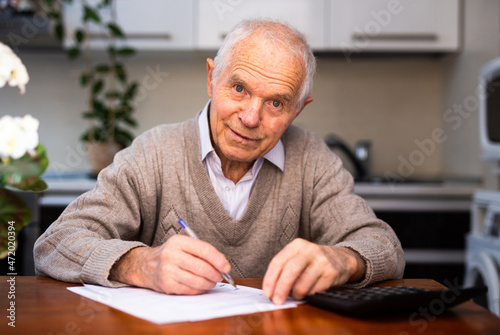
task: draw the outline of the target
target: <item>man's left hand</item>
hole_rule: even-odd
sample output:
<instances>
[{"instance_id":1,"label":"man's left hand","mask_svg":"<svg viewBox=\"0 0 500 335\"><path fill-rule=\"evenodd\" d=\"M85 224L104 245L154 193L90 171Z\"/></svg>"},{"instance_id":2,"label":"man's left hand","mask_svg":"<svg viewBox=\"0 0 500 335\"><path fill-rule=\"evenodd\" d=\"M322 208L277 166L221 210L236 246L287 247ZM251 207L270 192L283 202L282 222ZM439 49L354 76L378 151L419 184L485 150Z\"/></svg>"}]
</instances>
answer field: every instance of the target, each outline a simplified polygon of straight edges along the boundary
<instances>
[{"instance_id":1,"label":"man's left hand","mask_svg":"<svg viewBox=\"0 0 500 335\"><path fill-rule=\"evenodd\" d=\"M360 280L365 274L365 263L357 252L347 248L318 245L299 238L292 241L273 258L264 277L263 284L263 294L277 304L283 304L290 294L295 300L301 300L307 295L321 291L334 286L340 286L347 282Z\"/></svg>"}]
</instances>

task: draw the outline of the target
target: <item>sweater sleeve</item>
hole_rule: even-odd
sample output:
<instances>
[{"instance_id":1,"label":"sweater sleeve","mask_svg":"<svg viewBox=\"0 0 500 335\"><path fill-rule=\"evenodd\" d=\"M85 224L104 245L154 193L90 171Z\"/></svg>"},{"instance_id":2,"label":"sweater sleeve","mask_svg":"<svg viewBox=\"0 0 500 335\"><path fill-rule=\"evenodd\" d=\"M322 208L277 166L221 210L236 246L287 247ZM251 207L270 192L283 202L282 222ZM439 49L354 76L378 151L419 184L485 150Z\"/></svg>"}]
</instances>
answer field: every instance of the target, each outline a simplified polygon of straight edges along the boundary
<instances>
[{"instance_id":1,"label":"sweater sleeve","mask_svg":"<svg viewBox=\"0 0 500 335\"><path fill-rule=\"evenodd\" d=\"M320 148L316 152L317 164L314 169L313 191L309 214L310 232L311 240L319 244L346 247L356 251L365 262L366 270L364 278L360 282L346 284L351 287L362 287L371 283L383 280L401 278L405 267L404 256L400 242L392 229L388 224L377 218L372 210L365 201L354 193L354 184L352 176L343 166L339 157L334 154L326 147Z\"/></svg>"},{"instance_id":2,"label":"sweater sleeve","mask_svg":"<svg viewBox=\"0 0 500 335\"><path fill-rule=\"evenodd\" d=\"M35 269L37 275L49 276L62 281L91 283L114 287L125 285L108 280L109 273L113 265L120 257L133 248L146 245L139 237L141 226L140 200L145 199L142 173L147 169L141 168L136 162L144 156L144 149L139 140L132 147L121 151L115 156L114 163L102 171L99 175L96 187L78 198L68 206L58 219L36 241L34 249Z\"/></svg>"}]
</instances>

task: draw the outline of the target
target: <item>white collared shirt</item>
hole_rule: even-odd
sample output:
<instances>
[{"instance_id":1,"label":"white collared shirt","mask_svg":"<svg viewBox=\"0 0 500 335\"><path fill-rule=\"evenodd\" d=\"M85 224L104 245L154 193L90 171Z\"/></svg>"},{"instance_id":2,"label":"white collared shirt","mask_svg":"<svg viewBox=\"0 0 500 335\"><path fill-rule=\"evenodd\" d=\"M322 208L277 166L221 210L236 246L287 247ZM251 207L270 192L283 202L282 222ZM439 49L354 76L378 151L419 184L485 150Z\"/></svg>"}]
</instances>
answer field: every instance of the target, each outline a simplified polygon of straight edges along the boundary
<instances>
[{"instance_id":1,"label":"white collared shirt","mask_svg":"<svg viewBox=\"0 0 500 335\"><path fill-rule=\"evenodd\" d=\"M220 158L217 155L212 145L211 140L208 119L208 111L210 104L210 100L200 114L198 122L200 134L201 148L201 158L213 186L223 206L229 215L235 219L240 219L246 208L252 190L259 172L265 159L277 166L283 172L285 159L284 152L284 147L280 139L275 147L262 157L256 160L252 167L236 184L225 177L222 171Z\"/></svg>"}]
</instances>

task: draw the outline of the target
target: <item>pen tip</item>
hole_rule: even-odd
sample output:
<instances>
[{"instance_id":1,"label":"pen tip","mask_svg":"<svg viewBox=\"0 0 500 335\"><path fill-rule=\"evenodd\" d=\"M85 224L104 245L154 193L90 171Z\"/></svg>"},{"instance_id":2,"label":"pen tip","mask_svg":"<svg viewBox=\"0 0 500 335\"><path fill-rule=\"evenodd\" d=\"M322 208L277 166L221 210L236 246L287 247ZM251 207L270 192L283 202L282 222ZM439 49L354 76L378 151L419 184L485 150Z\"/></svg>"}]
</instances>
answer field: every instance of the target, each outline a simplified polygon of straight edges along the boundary
<instances>
[{"instance_id":1,"label":"pen tip","mask_svg":"<svg viewBox=\"0 0 500 335\"><path fill-rule=\"evenodd\" d=\"M228 278L227 282L228 281L236 290L237 288L237 287L233 279L232 278Z\"/></svg>"}]
</instances>

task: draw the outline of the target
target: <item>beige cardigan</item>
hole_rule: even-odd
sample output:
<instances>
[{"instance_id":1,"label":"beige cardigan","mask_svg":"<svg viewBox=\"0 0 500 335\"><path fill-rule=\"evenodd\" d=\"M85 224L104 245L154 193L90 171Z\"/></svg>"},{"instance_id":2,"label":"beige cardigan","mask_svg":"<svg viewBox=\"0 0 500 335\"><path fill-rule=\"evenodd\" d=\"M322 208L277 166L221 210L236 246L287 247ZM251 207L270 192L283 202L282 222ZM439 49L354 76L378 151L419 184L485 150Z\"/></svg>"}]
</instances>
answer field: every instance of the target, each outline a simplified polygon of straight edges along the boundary
<instances>
[{"instance_id":1,"label":"beige cardigan","mask_svg":"<svg viewBox=\"0 0 500 335\"><path fill-rule=\"evenodd\" d=\"M199 135L197 117L182 123L158 126L138 137L131 146L117 154L113 164L101 172L95 188L76 199L36 242L34 251L37 274L49 276L63 281L95 283L107 286L120 286L124 284L108 281L109 272L114 263L126 252L138 246L158 246L174 234L183 233L177 221L181 217L187 221L200 238L212 244L227 257L232 266L231 277L263 277L269 263L273 256L294 238L300 237L319 244L345 246L357 251L367 263L365 279L355 285L360 287L372 282L401 277L404 269L404 258L400 243L391 228L376 217L365 201L353 193L353 178L343 167L339 158L329 150L321 139L310 132L292 125L282 137L285 150L285 166L283 172L268 161L263 164L243 216L237 221L226 213L215 192L201 160Z\"/></svg>"}]
</instances>

